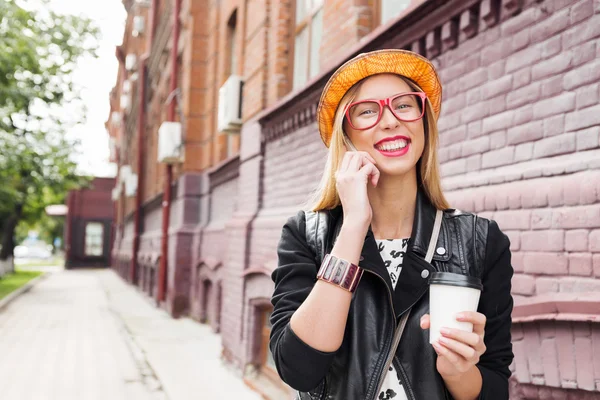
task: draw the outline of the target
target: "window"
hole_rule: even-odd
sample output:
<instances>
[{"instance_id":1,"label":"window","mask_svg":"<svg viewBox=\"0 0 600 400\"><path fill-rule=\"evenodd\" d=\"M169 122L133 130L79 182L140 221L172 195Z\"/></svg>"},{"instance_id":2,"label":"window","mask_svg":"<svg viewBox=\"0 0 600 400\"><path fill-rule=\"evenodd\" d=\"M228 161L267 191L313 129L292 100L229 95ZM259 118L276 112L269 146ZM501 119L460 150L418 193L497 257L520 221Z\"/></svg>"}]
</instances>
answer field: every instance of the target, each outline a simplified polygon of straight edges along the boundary
<instances>
[{"instance_id":1,"label":"window","mask_svg":"<svg viewBox=\"0 0 600 400\"><path fill-rule=\"evenodd\" d=\"M269 346L269 339L272 326L271 327L270 318L273 309L262 309L261 312L262 319L261 334L261 356L262 372L266 373L267 375L277 379L276 367L272 353Z\"/></svg>"},{"instance_id":2,"label":"window","mask_svg":"<svg viewBox=\"0 0 600 400\"><path fill-rule=\"evenodd\" d=\"M92 222L94 223L87 223L85 227L85 247L84 251L86 256L103 256L104 227L102 223Z\"/></svg>"},{"instance_id":3,"label":"window","mask_svg":"<svg viewBox=\"0 0 600 400\"><path fill-rule=\"evenodd\" d=\"M236 42L237 10L235 10L232 14L228 22L227 27L227 34L228 56L228 74L237 74L238 72L237 47Z\"/></svg>"},{"instance_id":4,"label":"window","mask_svg":"<svg viewBox=\"0 0 600 400\"><path fill-rule=\"evenodd\" d=\"M296 89L302 86L319 72L319 64L320 60L319 56L323 27L323 0L296 0L295 33L294 58L294 65L293 88Z\"/></svg>"},{"instance_id":5,"label":"window","mask_svg":"<svg viewBox=\"0 0 600 400\"><path fill-rule=\"evenodd\" d=\"M384 24L385 23L396 17L403 11L408 8L412 0L380 0L380 23Z\"/></svg>"}]
</instances>

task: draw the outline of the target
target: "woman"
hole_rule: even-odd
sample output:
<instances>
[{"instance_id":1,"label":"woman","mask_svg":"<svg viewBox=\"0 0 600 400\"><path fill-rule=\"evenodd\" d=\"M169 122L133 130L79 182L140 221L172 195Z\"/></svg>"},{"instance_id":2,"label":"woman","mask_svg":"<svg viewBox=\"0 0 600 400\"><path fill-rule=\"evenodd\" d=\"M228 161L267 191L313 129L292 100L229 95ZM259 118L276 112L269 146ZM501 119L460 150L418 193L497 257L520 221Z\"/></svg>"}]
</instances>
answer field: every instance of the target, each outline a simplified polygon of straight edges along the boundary
<instances>
[{"instance_id":1,"label":"woman","mask_svg":"<svg viewBox=\"0 0 600 400\"><path fill-rule=\"evenodd\" d=\"M310 211L301 211L284 225L278 248L279 265L272 276L275 283L270 347L281 379L299 391L299 399L423 399L508 399L509 366L513 358L510 332L512 303L509 241L494 222L450 208L441 190L436 151L438 137L436 123L440 112L441 87L436 71L429 61L417 54L402 50L382 50L359 55L338 69L325 86L317 111L320 134L329 151L324 175ZM473 324L473 332L444 329L442 339L430 344L428 338L429 319L428 276L435 271L453 272L480 278L483 283L478 312L464 312L456 318Z\"/></svg>"}]
</instances>

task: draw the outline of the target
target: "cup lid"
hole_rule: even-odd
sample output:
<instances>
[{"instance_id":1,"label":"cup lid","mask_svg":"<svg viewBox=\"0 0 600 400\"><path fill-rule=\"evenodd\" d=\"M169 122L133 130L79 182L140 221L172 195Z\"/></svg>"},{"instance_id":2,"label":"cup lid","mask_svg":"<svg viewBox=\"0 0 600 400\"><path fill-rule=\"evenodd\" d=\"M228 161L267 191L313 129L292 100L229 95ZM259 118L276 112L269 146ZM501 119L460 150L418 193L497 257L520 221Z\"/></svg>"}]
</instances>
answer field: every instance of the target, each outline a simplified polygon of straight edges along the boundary
<instances>
[{"instance_id":1,"label":"cup lid","mask_svg":"<svg viewBox=\"0 0 600 400\"><path fill-rule=\"evenodd\" d=\"M432 273L429 281L430 285L437 284L472 288L474 289L483 290L483 286L481 280L475 277L455 273L445 272L436 272Z\"/></svg>"}]
</instances>

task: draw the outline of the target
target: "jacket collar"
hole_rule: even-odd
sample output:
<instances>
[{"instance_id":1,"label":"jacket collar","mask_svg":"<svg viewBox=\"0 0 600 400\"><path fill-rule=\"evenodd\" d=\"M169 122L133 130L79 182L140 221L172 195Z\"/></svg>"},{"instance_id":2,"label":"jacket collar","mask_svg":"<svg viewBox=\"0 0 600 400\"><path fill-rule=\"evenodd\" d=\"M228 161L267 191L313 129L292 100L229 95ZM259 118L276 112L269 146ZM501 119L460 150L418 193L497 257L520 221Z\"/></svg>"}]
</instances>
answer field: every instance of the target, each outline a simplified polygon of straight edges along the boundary
<instances>
[{"instance_id":1,"label":"jacket collar","mask_svg":"<svg viewBox=\"0 0 600 400\"><path fill-rule=\"evenodd\" d=\"M436 210L421 187L417 192L417 197L415 207L415 212L411 237L408 244L408 251L413 252L424 258L426 254L433 229L435 218ZM361 255L361 261L380 275L385 280L389 280L389 276L381 258L371 225L369 227ZM446 261L450 259L451 253L448 228L447 223L442 223L442 226L433 259L439 261ZM341 228L343 220L343 213L341 206L330 211L336 221L333 238L336 238Z\"/></svg>"},{"instance_id":2,"label":"jacket collar","mask_svg":"<svg viewBox=\"0 0 600 400\"><path fill-rule=\"evenodd\" d=\"M424 191L421 188L417 193L417 198L414 218L411 236L408 246L408 250L416 253L424 258L428 248L434 225L436 212L436 208L432 205ZM447 224L443 224L441 229L433 259L440 261L447 261L450 257L449 237Z\"/></svg>"}]
</instances>

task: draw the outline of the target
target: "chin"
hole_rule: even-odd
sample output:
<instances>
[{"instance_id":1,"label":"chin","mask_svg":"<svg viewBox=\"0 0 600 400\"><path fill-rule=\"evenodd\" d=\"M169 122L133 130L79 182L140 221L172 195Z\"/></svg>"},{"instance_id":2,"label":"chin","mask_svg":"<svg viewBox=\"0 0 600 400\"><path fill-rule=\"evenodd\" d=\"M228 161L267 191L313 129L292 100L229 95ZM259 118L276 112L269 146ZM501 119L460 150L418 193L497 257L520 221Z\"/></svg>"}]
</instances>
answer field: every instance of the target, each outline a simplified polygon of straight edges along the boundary
<instances>
[{"instance_id":1,"label":"chin","mask_svg":"<svg viewBox=\"0 0 600 400\"><path fill-rule=\"evenodd\" d=\"M411 164L399 165L388 165L378 164L378 168L381 174L392 176L401 176L406 175L410 173L416 172L416 164L409 163Z\"/></svg>"}]
</instances>

